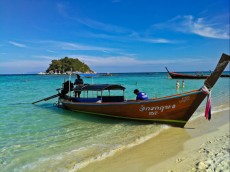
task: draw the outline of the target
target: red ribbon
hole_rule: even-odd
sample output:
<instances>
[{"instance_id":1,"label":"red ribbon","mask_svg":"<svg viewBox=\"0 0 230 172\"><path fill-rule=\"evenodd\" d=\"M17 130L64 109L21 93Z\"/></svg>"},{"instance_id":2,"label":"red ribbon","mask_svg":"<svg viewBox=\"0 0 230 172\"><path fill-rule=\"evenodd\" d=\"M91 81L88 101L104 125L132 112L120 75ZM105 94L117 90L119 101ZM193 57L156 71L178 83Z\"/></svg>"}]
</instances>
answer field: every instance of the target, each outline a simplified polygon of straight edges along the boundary
<instances>
[{"instance_id":1,"label":"red ribbon","mask_svg":"<svg viewBox=\"0 0 230 172\"><path fill-rule=\"evenodd\" d=\"M209 120L211 120L211 93L210 93L207 98L206 106L205 113L205 118Z\"/></svg>"},{"instance_id":2,"label":"red ribbon","mask_svg":"<svg viewBox=\"0 0 230 172\"><path fill-rule=\"evenodd\" d=\"M205 113L205 118L209 120L211 119L211 91L209 91L205 85L200 89L204 92L204 93L208 95L207 98L206 106Z\"/></svg>"}]
</instances>

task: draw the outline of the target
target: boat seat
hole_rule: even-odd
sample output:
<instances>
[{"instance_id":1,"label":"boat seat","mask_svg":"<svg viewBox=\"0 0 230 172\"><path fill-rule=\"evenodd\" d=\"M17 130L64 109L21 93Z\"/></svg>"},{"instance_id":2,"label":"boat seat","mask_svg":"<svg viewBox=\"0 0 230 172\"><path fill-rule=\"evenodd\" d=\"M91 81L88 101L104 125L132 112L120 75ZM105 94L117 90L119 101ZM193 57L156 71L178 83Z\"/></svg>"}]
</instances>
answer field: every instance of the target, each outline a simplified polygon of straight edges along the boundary
<instances>
[{"instance_id":1,"label":"boat seat","mask_svg":"<svg viewBox=\"0 0 230 172\"><path fill-rule=\"evenodd\" d=\"M102 102L123 102L124 100L124 96L101 96L103 97L99 96L97 97L102 99Z\"/></svg>"},{"instance_id":2,"label":"boat seat","mask_svg":"<svg viewBox=\"0 0 230 172\"><path fill-rule=\"evenodd\" d=\"M102 99L100 98L74 98L74 100L72 101L77 102L96 102Z\"/></svg>"}]
</instances>

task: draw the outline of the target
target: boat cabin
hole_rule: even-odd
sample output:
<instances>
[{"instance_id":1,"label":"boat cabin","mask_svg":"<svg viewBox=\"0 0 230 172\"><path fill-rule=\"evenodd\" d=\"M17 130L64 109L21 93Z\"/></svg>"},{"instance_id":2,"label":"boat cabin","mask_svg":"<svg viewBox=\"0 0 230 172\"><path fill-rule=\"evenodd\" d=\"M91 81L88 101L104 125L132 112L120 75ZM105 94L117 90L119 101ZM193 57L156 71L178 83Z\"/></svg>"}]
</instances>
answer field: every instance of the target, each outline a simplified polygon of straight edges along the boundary
<instances>
[{"instance_id":1,"label":"boat cabin","mask_svg":"<svg viewBox=\"0 0 230 172\"><path fill-rule=\"evenodd\" d=\"M81 97L79 98L72 98L71 100L74 102L95 102L99 103L106 102L123 102L124 100L124 93L125 87L122 86L117 84L85 84L82 86L78 86L73 89L74 92L81 92Z\"/></svg>"}]
</instances>

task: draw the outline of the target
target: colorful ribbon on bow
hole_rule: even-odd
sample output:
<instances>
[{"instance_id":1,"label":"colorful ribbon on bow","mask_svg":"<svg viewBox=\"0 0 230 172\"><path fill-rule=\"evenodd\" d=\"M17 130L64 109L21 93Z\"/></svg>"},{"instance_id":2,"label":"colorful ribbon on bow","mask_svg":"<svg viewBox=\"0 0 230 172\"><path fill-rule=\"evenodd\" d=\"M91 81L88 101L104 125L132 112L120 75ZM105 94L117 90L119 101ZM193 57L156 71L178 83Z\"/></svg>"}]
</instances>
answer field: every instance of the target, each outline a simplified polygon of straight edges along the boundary
<instances>
[{"instance_id":1,"label":"colorful ribbon on bow","mask_svg":"<svg viewBox=\"0 0 230 172\"><path fill-rule=\"evenodd\" d=\"M207 96L207 99L205 111L205 118L209 120L211 120L211 90L210 92L206 86L204 86L200 89L209 96Z\"/></svg>"}]
</instances>

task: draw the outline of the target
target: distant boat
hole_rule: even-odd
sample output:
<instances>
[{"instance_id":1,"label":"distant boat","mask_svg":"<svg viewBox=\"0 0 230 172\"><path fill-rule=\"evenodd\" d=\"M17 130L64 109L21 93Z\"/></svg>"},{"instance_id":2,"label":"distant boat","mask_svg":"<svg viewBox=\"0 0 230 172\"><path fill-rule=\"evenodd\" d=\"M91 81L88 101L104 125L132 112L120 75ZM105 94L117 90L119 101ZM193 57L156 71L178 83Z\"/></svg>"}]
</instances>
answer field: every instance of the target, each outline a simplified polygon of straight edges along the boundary
<instances>
[{"instance_id":1,"label":"distant boat","mask_svg":"<svg viewBox=\"0 0 230 172\"><path fill-rule=\"evenodd\" d=\"M86 84L80 87L73 88L73 84L69 81L63 83L63 87L56 90L60 91L57 94L35 102L32 104L42 101L46 101L53 98L58 97L58 103L61 108L70 110L82 113L87 113L97 115L119 118L134 120L147 121L166 124L179 127L184 127L190 118L205 98L209 93L228 64L230 60L230 56L223 53L214 71L204 82L204 86L199 89L179 94L158 98L152 98L148 100L139 101L133 100L125 100L124 93L125 87L121 85L117 84ZM76 93L80 91L85 92L85 97L80 98L76 98L70 94L76 91ZM89 94L89 92L93 92L95 94ZM114 94L119 92L119 94Z\"/></svg>"},{"instance_id":2,"label":"distant boat","mask_svg":"<svg viewBox=\"0 0 230 172\"><path fill-rule=\"evenodd\" d=\"M80 74L82 76L80 77L88 78L92 78L97 77L97 74L89 73L84 73Z\"/></svg>"},{"instance_id":3,"label":"distant boat","mask_svg":"<svg viewBox=\"0 0 230 172\"><path fill-rule=\"evenodd\" d=\"M186 74L182 73L170 72L167 67L165 67L168 73L172 79L205 79L211 75L196 74L192 75L194 74Z\"/></svg>"},{"instance_id":4,"label":"distant boat","mask_svg":"<svg viewBox=\"0 0 230 172\"><path fill-rule=\"evenodd\" d=\"M112 76L112 74L108 72L106 73L102 73L98 75L100 76Z\"/></svg>"},{"instance_id":5,"label":"distant boat","mask_svg":"<svg viewBox=\"0 0 230 172\"><path fill-rule=\"evenodd\" d=\"M46 75L48 73L43 72L39 72L38 75Z\"/></svg>"},{"instance_id":6,"label":"distant boat","mask_svg":"<svg viewBox=\"0 0 230 172\"><path fill-rule=\"evenodd\" d=\"M205 79L211 75L196 74L187 74L174 72L170 72L167 67L165 67L169 75L172 79ZM230 74L223 74L219 77L230 77ZM211 71L210 72L211 74Z\"/></svg>"},{"instance_id":7,"label":"distant boat","mask_svg":"<svg viewBox=\"0 0 230 172\"><path fill-rule=\"evenodd\" d=\"M230 74L222 74L221 77L230 77Z\"/></svg>"}]
</instances>

